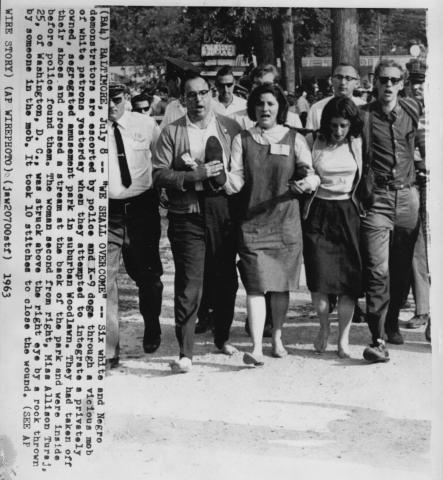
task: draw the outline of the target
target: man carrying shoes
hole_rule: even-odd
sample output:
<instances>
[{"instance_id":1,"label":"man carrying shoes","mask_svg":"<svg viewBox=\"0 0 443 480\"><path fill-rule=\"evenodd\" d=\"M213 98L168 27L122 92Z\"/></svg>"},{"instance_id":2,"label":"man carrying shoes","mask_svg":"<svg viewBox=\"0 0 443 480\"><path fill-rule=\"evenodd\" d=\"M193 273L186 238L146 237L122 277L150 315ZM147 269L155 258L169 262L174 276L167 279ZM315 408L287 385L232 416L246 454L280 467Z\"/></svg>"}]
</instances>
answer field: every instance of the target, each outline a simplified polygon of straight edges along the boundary
<instances>
[{"instance_id":1,"label":"man carrying shoes","mask_svg":"<svg viewBox=\"0 0 443 480\"><path fill-rule=\"evenodd\" d=\"M233 319L236 293L238 286L235 260L236 252L236 226L231 213L232 207L228 196L239 192L243 185L243 164L229 164L231 144L234 137L240 130L239 124L229 118L214 114L211 108L210 88L206 80L194 72L189 72L183 78L182 91L186 104L187 114L164 128L157 143L153 175L155 187L166 188L169 201L168 212L169 227L168 233L175 266L174 296L175 326L179 349L179 359L171 363L172 373L187 373L192 367L195 325L203 288L205 269L211 262L212 282L217 293L214 302L214 342L221 352L230 355L237 350L228 343L230 325Z\"/></svg>"}]
</instances>

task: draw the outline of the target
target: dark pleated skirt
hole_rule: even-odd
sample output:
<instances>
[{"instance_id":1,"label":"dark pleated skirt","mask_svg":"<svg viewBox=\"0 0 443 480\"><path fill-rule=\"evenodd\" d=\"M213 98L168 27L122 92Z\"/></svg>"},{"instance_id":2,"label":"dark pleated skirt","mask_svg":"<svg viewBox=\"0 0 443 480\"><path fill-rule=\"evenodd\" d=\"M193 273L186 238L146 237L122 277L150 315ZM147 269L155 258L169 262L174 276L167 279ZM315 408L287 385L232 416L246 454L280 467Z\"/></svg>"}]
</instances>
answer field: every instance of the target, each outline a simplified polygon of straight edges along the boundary
<instances>
[{"instance_id":1,"label":"dark pleated skirt","mask_svg":"<svg viewBox=\"0 0 443 480\"><path fill-rule=\"evenodd\" d=\"M357 297L362 296L362 264L359 246L360 236L360 219L355 206L351 200L326 200L315 198L312 203L309 216L303 225L303 248L307 285L310 291L339 295L347 295Z\"/></svg>"}]
</instances>

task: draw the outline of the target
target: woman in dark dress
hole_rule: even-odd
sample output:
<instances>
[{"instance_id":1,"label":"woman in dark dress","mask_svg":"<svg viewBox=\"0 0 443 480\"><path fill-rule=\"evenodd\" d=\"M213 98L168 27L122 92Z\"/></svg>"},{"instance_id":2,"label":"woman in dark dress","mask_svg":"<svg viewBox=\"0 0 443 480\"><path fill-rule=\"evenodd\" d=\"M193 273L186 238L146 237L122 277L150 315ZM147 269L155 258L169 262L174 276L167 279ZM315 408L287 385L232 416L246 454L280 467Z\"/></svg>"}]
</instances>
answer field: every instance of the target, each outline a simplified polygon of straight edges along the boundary
<instances>
[{"instance_id":1,"label":"woman in dark dress","mask_svg":"<svg viewBox=\"0 0 443 480\"><path fill-rule=\"evenodd\" d=\"M302 261L302 240L299 205L297 195L315 190L320 181L312 169L311 154L304 137L293 129L284 126L288 107L287 101L280 87L272 84L265 84L254 89L248 100L248 117L257 122L255 126L240 133L233 141L232 156L242 156L244 165L245 184L242 193L243 197L239 241L239 271L247 293L247 310L253 344L253 351L244 355L244 363L255 366L263 364L262 338L266 312L265 293L269 293L273 321L272 356L282 357L287 354L281 339L281 328L287 312L289 301L289 291L297 289Z\"/></svg>"},{"instance_id":2,"label":"woman in dark dress","mask_svg":"<svg viewBox=\"0 0 443 480\"><path fill-rule=\"evenodd\" d=\"M355 196L355 192L361 175L362 159L362 145L360 136L362 125L358 109L351 99L334 97L326 105L323 110L320 129L313 146L312 156L314 169L321 180L320 186L305 205L303 231L304 255L307 283L312 296L312 300L320 321L320 330L313 345L318 354L326 350L329 333L329 302L328 295L338 296L337 308L339 319L338 354L342 358L349 358L349 332L355 304L362 291L362 267L359 246L360 216L360 206Z\"/></svg>"}]
</instances>

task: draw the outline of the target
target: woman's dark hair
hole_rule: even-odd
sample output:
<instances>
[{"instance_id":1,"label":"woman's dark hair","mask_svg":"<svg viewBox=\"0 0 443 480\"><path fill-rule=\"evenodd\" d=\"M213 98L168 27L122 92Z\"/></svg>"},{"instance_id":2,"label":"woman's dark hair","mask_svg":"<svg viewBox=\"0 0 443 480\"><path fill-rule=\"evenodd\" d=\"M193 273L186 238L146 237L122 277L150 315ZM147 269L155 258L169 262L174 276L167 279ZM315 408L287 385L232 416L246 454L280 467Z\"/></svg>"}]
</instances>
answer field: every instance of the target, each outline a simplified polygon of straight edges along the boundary
<instances>
[{"instance_id":1,"label":"woman's dark hair","mask_svg":"<svg viewBox=\"0 0 443 480\"><path fill-rule=\"evenodd\" d=\"M288 102L281 87L276 84L267 83L257 87L253 89L248 99L247 104L247 113L249 118L254 121L257 121L255 109L259 101L262 94L270 93L276 98L279 105L278 114L276 119L278 124L284 124L286 121L288 109L289 107Z\"/></svg>"},{"instance_id":2,"label":"woman's dark hair","mask_svg":"<svg viewBox=\"0 0 443 480\"><path fill-rule=\"evenodd\" d=\"M343 118L350 121L350 127L348 135L356 137L361 134L363 123L358 108L351 99L344 97L333 97L325 106L322 113L319 132L327 139L329 140L331 136L331 132L330 123L333 118Z\"/></svg>"}]
</instances>

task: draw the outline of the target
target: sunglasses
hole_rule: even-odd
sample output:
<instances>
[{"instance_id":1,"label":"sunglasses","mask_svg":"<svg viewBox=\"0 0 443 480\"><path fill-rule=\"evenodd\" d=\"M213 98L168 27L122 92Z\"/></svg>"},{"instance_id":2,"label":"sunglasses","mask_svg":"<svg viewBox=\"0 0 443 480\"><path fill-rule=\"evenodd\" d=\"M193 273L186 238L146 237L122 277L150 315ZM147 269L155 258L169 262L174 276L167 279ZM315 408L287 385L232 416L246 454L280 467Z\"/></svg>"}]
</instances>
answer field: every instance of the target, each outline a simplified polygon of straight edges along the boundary
<instances>
[{"instance_id":1,"label":"sunglasses","mask_svg":"<svg viewBox=\"0 0 443 480\"><path fill-rule=\"evenodd\" d=\"M150 108L151 107L140 107L142 108L137 108L133 110L138 113L148 112Z\"/></svg>"},{"instance_id":2,"label":"sunglasses","mask_svg":"<svg viewBox=\"0 0 443 480\"><path fill-rule=\"evenodd\" d=\"M234 84L233 82L229 83L218 83L217 81L217 87L221 88L225 87L227 88L231 88Z\"/></svg>"},{"instance_id":3,"label":"sunglasses","mask_svg":"<svg viewBox=\"0 0 443 480\"><path fill-rule=\"evenodd\" d=\"M204 90L187 92L185 95L185 97L189 100L195 100L199 97L205 97L209 92L210 91L206 89Z\"/></svg>"},{"instance_id":4,"label":"sunglasses","mask_svg":"<svg viewBox=\"0 0 443 480\"><path fill-rule=\"evenodd\" d=\"M389 81L394 85L398 84L403 79L400 77L395 77L381 76L379 77L378 78L379 82L384 85L388 83Z\"/></svg>"},{"instance_id":5,"label":"sunglasses","mask_svg":"<svg viewBox=\"0 0 443 480\"><path fill-rule=\"evenodd\" d=\"M332 77L340 81L345 80L348 82L355 80L358 78L349 76L345 76L338 74L337 74Z\"/></svg>"}]
</instances>

